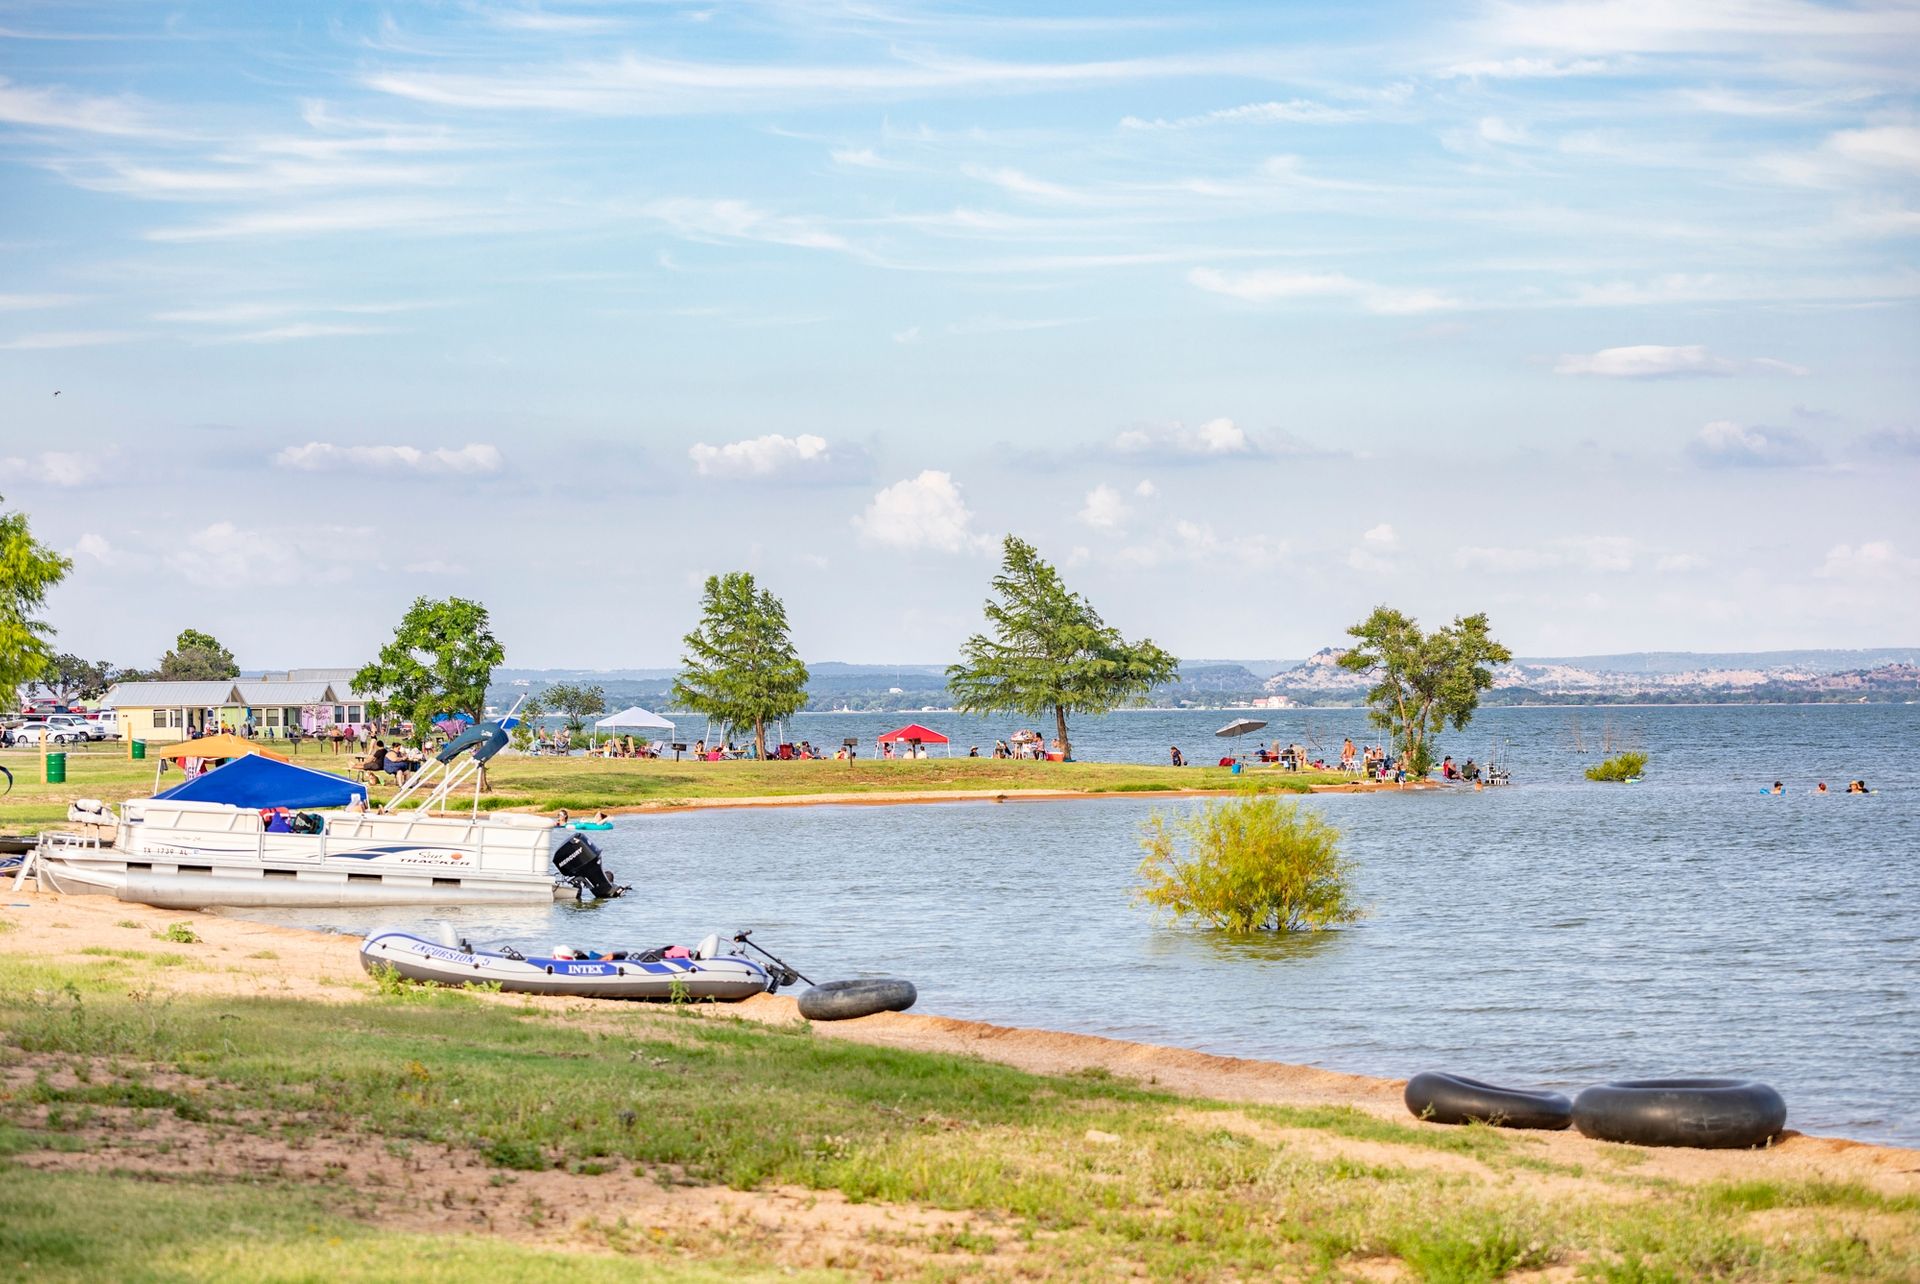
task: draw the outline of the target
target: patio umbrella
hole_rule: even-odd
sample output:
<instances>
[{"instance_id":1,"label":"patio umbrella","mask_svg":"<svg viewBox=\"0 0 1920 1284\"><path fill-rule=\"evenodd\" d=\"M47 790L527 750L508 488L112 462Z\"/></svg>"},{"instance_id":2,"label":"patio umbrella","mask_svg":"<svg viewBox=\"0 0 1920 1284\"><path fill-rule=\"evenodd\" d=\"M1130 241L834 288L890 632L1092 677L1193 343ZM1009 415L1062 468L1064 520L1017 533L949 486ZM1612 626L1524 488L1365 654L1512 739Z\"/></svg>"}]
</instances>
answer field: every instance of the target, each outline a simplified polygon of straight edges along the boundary
<instances>
[{"instance_id":1,"label":"patio umbrella","mask_svg":"<svg viewBox=\"0 0 1920 1284\"><path fill-rule=\"evenodd\" d=\"M1268 725L1266 721L1244 718L1239 718L1216 731L1216 737L1233 738L1263 729Z\"/></svg>"}]
</instances>

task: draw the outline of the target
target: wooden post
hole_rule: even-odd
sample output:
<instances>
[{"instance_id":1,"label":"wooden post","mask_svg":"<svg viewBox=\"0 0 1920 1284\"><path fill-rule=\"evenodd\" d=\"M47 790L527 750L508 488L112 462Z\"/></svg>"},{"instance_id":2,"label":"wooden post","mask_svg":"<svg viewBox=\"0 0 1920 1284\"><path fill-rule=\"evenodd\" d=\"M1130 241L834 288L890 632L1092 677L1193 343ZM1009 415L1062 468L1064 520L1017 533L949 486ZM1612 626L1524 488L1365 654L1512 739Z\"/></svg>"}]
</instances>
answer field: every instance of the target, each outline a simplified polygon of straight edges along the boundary
<instances>
[{"instance_id":1,"label":"wooden post","mask_svg":"<svg viewBox=\"0 0 1920 1284\"><path fill-rule=\"evenodd\" d=\"M47 783L48 757L48 733L44 723L39 734L39 742L43 783Z\"/></svg>"}]
</instances>

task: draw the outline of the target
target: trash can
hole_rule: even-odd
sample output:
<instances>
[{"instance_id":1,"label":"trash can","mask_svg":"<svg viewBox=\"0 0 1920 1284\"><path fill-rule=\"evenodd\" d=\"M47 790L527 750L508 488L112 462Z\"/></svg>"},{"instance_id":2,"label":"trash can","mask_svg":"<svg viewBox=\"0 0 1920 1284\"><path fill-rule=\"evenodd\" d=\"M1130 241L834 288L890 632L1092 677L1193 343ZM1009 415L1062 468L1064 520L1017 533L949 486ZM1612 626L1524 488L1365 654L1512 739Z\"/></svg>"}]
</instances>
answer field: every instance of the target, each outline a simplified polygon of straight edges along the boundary
<instances>
[{"instance_id":1,"label":"trash can","mask_svg":"<svg viewBox=\"0 0 1920 1284\"><path fill-rule=\"evenodd\" d=\"M1231 770L1231 774L1238 775L1242 774L1242 763L1237 759L1232 763Z\"/></svg>"},{"instance_id":2,"label":"trash can","mask_svg":"<svg viewBox=\"0 0 1920 1284\"><path fill-rule=\"evenodd\" d=\"M145 760L147 745L145 741L136 739L131 742L130 755L133 760Z\"/></svg>"},{"instance_id":3,"label":"trash can","mask_svg":"<svg viewBox=\"0 0 1920 1284\"><path fill-rule=\"evenodd\" d=\"M65 751L51 751L46 755L45 770L45 784L64 783L66 779L66 761L67 755Z\"/></svg>"}]
</instances>

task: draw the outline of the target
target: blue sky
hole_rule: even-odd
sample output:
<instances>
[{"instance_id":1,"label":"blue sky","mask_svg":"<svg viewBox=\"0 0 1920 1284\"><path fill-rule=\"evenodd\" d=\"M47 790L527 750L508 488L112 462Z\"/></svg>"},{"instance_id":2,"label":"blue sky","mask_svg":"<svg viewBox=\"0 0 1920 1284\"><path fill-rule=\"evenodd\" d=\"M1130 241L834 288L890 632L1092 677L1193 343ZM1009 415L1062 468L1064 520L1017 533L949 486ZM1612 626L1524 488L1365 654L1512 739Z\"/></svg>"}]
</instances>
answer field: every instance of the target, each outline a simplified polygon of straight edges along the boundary
<instances>
[{"instance_id":1,"label":"blue sky","mask_svg":"<svg viewBox=\"0 0 1920 1284\"><path fill-rule=\"evenodd\" d=\"M211 628L254 665L357 663L418 593L486 600L515 665L670 664L707 572L750 568L787 600L803 652L818 659L940 660L975 626L1001 533L1035 540L1115 622L1191 656L1305 655L1383 600L1435 619L1482 608L1522 653L1898 644L1920 640L1920 263L1920 4L1766 0L1434 5L989 5L793 3L0 4L0 490L77 562L54 604L64 646L128 663L149 661L181 626Z\"/></svg>"}]
</instances>

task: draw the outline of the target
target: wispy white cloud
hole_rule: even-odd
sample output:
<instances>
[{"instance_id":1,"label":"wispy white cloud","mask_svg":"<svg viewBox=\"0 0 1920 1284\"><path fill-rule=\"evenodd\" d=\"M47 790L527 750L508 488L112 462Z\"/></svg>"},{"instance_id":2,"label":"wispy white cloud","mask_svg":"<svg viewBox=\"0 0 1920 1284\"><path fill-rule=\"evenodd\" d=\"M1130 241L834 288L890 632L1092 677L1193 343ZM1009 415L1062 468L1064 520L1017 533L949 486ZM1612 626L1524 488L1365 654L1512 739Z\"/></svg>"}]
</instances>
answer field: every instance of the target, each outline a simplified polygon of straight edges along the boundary
<instances>
[{"instance_id":1,"label":"wispy white cloud","mask_svg":"<svg viewBox=\"0 0 1920 1284\"><path fill-rule=\"evenodd\" d=\"M127 138L177 138L185 135L156 121L151 109L135 98L107 97L73 93L57 87L29 86L0 75L0 122L56 131Z\"/></svg>"},{"instance_id":2,"label":"wispy white cloud","mask_svg":"<svg viewBox=\"0 0 1920 1284\"><path fill-rule=\"evenodd\" d=\"M964 501L958 484L948 472L930 469L879 490L862 513L853 518L854 527L864 541L877 546L910 551L924 549L951 554L984 550L992 545L991 539L973 530L974 515Z\"/></svg>"},{"instance_id":3,"label":"wispy white cloud","mask_svg":"<svg viewBox=\"0 0 1920 1284\"><path fill-rule=\"evenodd\" d=\"M1832 5L1802 0L1568 0L1540 3L1529 0L1496 0L1486 6L1479 36L1493 44L1572 55L1701 53L1780 48L1779 40L1794 40L1866 49L1873 41L1911 43L1915 36L1914 9L1902 0L1886 4Z\"/></svg>"},{"instance_id":4,"label":"wispy white cloud","mask_svg":"<svg viewBox=\"0 0 1920 1284\"><path fill-rule=\"evenodd\" d=\"M1615 65L1604 58L1559 59L1544 57L1515 56L1506 58L1474 60L1456 63L1444 68L1440 74L1444 78L1490 79L1500 80L1556 79L1574 76L1591 76L1607 74L1615 69Z\"/></svg>"},{"instance_id":5,"label":"wispy white cloud","mask_svg":"<svg viewBox=\"0 0 1920 1284\"><path fill-rule=\"evenodd\" d=\"M493 69L489 71L384 71L367 75L364 84L377 91L443 107L607 115L659 115L748 109L862 98L883 99L974 92L1018 93L1236 72L1253 73L1277 66L1273 55L1234 53L1178 55L1071 62L1026 62L958 57L897 58L893 61L837 64L710 62L627 55L618 58Z\"/></svg>"},{"instance_id":6,"label":"wispy white cloud","mask_svg":"<svg viewBox=\"0 0 1920 1284\"><path fill-rule=\"evenodd\" d=\"M42 332L18 336L0 342L0 350L52 350L103 345L127 342L146 337L139 331L103 329L99 330L77 330Z\"/></svg>"},{"instance_id":7,"label":"wispy white cloud","mask_svg":"<svg viewBox=\"0 0 1920 1284\"><path fill-rule=\"evenodd\" d=\"M647 203L640 212L688 239L713 243L755 242L851 253L861 253L842 235L827 228L817 219L775 214L742 200L732 199L667 198Z\"/></svg>"},{"instance_id":8,"label":"wispy white cloud","mask_svg":"<svg viewBox=\"0 0 1920 1284\"><path fill-rule=\"evenodd\" d=\"M1839 131L1829 138L1827 145L1840 155L1866 165L1896 170L1912 174L1920 174L1920 127L1909 125L1882 125L1864 128Z\"/></svg>"},{"instance_id":9,"label":"wispy white cloud","mask_svg":"<svg viewBox=\"0 0 1920 1284\"><path fill-rule=\"evenodd\" d=\"M64 306L79 301L81 296L71 294L49 293L36 294L16 293L0 293L0 312L34 310Z\"/></svg>"},{"instance_id":10,"label":"wispy white cloud","mask_svg":"<svg viewBox=\"0 0 1920 1284\"><path fill-rule=\"evenodd\" d=\"M1340 124L1368 119L1372 112L1367 109L1335 106L1304 99L1290 99L1285 101L1268 101L1253 103L1170 119L1126 116L1119 123L1123 129L1147 131L1177 131L1221 125L1310 124Z\"/></svg>"},{"instance_id":11,"label":"wispy white cloud","mask_svg":"<svg viewBox=\"0 0 1920 1284\"><path fill-rule=\"evenodd\" d=\"M627 29L628 23L619 17L553 12L535 6L486 8L481 11L484 19L489 25L510 31L543 34L576 35L609 34Z\"/></svg>"},{"instance_id":12,"label":"wispy white cloud","mask_svg":"<svg viewBox=\"0 0 1920 1284\"><path fill-rule=\"evenodd\" d=\"M1556 374L1591 376L1622 379L1656 379L1710 376L1727 376L1746 371L1772 372L1803 376L1809 373L1805 367L1772 358L1728 358L1715 355L1703 345L1635 345L1605 349L1589 354L1566 354L1560 357L1554 368Z\"/></svg>"},{"instance_id":13,"label":"wispy white cloud","mask_svg":"<svg viewBox=\"0 0 1920 1284\"><path fill-rule=\"evenodd\" d=\"M1280 268L1258 268L1234 272L1201 266L1188 272L1188 282L1200 289L1256 303L1311 299L1335 299L1357 302L1364 310L1382 315L1412 315L1455 309L1464 305L1441 292L1426 289L1391 287L1359 280L1337 272L1301 272Z\"/></svg>"},{"instance_id":14,"label":"wispy white cloud","mask_svg":"<svg viewBox=\"0 0 1920 1284\"><path fill-rule=\"evenodd\" d=\"M380 325L339 322L296 322L282 325L219 336L212 341L232 343L276 343L321 338L368 336L395 333L394 327Z\"/></svg>"},{"instance_id":15,"label":"wispy white cloud","mask_svg":"<svg viewBox=\"0 0 1920 1284\"><path fill-rule=\"evenodd\" d=\"M146 233L146 239L157 242L187 242L326 235L369 231L432 230L441 234L470 227L492 213L486 207L441 200L406 198L370 198L343 201L327 200L291 205L272 205L192 223L156 228Z\"/></svg>"},{"instance_id":16,"label":"wispy white cloud","mask_svg":"<svg viewBox=\"0 0 1920 1284\"><path fill-rule=\"evenodd\" d=\"M483 474L498 472L505 462L500 449L490 444L474 443L463 446L425 449L407 445L342 445L313 441L302 445L285 447L274 456L276 466L301 471L357 471Z\"/></svg>"},{"instance_id":17,"label":"wispy white cloud","mask_svg":"<svg viewBox=\"0 0 1920 1284\"><path fill-rule=\"evenodd\" d=\"M790 437L780 434L767 434L760 437L717 445L698 443L689 448L688 454L697 473L704 476L763 479L808 468L819 468L831 462L832 458L827 440L811 433Z\"/></svg>"}]
</instances>

